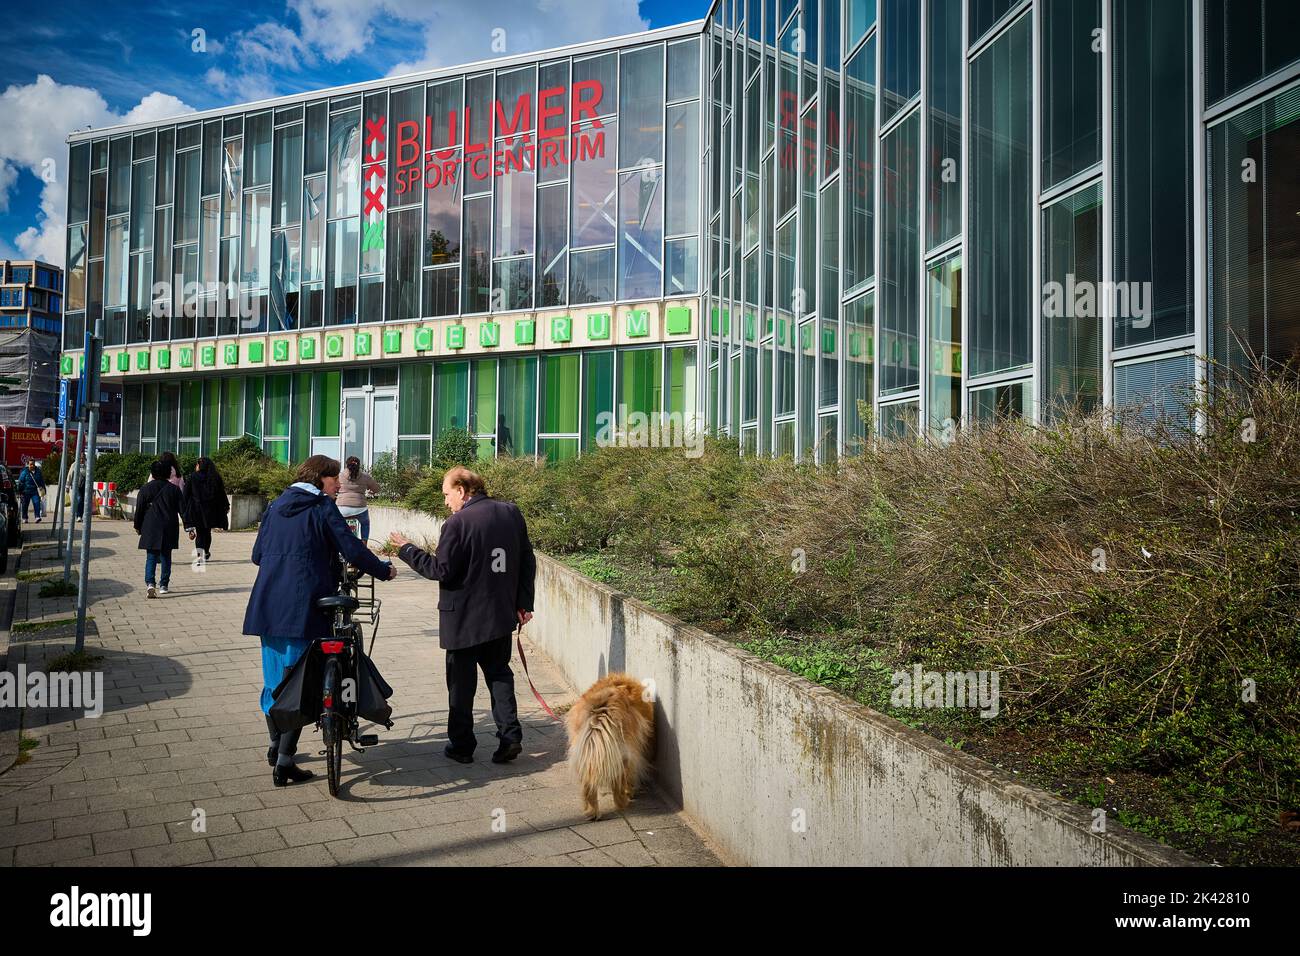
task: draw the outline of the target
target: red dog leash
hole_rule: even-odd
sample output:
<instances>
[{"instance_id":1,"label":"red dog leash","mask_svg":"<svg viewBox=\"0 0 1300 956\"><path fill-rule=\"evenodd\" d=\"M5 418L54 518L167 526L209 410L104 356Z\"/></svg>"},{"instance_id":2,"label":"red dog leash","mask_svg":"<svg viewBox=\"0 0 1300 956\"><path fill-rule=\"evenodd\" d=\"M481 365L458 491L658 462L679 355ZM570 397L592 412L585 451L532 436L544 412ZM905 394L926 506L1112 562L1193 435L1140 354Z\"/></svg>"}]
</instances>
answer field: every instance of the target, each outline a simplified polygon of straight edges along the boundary
<instances>
[{"instance_id":1,"label":"red dog leash","mask_svg":"<svg viewBox=\"0 0 1300 956\"><path fill-rule=\"evenodd\" d=\"M516 637L518 650L521 662L532 693L545 712L553 719L559 722L560 718L552 711L536 688L529 673L527 663L522 644L522 621L517 627Z\"/></svg>"}]
</instances>

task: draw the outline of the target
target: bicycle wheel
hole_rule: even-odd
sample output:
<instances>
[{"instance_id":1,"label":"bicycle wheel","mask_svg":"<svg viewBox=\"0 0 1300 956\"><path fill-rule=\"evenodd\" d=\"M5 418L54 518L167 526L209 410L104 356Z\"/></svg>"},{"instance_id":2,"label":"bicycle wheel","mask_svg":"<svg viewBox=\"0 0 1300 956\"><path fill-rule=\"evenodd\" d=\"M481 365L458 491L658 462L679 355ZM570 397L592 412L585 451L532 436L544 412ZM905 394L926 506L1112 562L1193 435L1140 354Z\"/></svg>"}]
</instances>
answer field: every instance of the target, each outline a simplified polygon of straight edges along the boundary
<instances>
[{"instance_id":1,"label":"bicycle wheel","mask_svg":"<svg viewBox=\"0 0 1300 956\"><path fill-rule=\"evenodd\" d=\"M343 716L331 713L326 715L323 725L323 734L327 764L327 775L329 792L332 797L338 797L341 776L342 746L345 733Z\"/></svg>"}]
</instances>

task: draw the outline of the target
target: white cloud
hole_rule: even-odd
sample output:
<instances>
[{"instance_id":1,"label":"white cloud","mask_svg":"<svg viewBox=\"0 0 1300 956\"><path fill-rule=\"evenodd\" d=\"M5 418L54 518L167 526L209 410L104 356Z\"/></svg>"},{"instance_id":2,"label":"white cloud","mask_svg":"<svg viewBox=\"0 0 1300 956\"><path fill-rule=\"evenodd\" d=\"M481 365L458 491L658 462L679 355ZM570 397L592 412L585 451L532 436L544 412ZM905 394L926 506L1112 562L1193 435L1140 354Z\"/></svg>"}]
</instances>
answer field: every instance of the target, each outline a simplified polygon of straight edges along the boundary
<instances>
[{"instance_id":1,"label":"white cloud","mask_svg":"<svg viewBox=\"0 0 1300 956\"><path fill-rule=\"evenodd\" d=\"M0 95L0 128L7 132L0 140L0 210L8 208L11 192L23 171L42 179L49 168L54 174L43 183L37 221L12 239L0 236L0 252L6 256L33 257L62 265L64 258L68 148L65 139L70 132L89 128L148 121L193 111L190 107L174 96L154 91L124 115L112 111L99 93L89 88L60 84L42 73L33 84L11 86Z\"/></svg>"}]
</instances>

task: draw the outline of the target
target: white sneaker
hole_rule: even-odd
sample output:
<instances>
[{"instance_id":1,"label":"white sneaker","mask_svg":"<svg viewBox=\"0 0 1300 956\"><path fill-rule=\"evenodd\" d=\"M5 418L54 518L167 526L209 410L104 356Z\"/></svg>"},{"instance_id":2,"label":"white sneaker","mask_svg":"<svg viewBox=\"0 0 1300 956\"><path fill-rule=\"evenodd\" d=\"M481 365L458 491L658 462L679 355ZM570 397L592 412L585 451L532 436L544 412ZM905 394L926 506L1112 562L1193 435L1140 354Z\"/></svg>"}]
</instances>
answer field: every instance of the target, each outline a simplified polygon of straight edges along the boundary
<instances>
[{"instance_id":1,"label":"white sneaker","mask_svg":"<svg viewBox=\"0 0 1300 956\"><path fill-rule=\"evenodd\" d=\"M154 585L148 585L146 593L147 593L147 598L152 599L156 597L156 589Z\"/></svg>"},{"instance_id":2,"label":"white sneaker","mask_svg":"<svg viewBox=\"0 0 1300 956\"><path fill-rule=\"evenodd\" d=\"M164 595L169 593L169 589L165 586L159 587L158 593Z\"/></svg>"}]
</instances>

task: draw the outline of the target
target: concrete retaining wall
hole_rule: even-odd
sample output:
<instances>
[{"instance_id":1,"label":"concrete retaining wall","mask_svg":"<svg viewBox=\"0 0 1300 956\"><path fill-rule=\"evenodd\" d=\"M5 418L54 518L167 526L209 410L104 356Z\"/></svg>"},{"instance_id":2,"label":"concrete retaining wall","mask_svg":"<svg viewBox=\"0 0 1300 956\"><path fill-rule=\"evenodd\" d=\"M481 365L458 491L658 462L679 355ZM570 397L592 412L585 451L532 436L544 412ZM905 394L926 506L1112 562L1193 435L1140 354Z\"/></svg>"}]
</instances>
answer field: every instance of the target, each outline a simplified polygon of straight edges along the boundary
<instances>
[{"instance_id":1,"label":"concrete retaining wall","mask_svg":"<svg viewBox=\"0 0 1300 956\"><path fill-rule=\"evenodd\" d=\"M258 495L226 495L231 504L229 530L234 531L251 527L259 522L269 503L265 497ZM124 517L129 520L133 518L137 492L132 492L119 499ZM107 514L101 509L100 514Z\"/></svg>"},{"instance_id":2,"label":"concrete retaining wall","mask_svg":"<svg viewBox=\"0 0 1300 956\"><path fill-rule=\"evenodd\" d=\"M656 684L657 782L734 862L753 865L1108 865L1196 865L1196 861L1108 821L1105 834L1093 833L1090 810L1022 784L1009 774L677 620L539 555L535 620L525 629L578 690L607 673L622 670ZM392 508L371 508L373 540L399 529L414 540L436 534L436 519Z\"/></svg>"}]
</instances>

